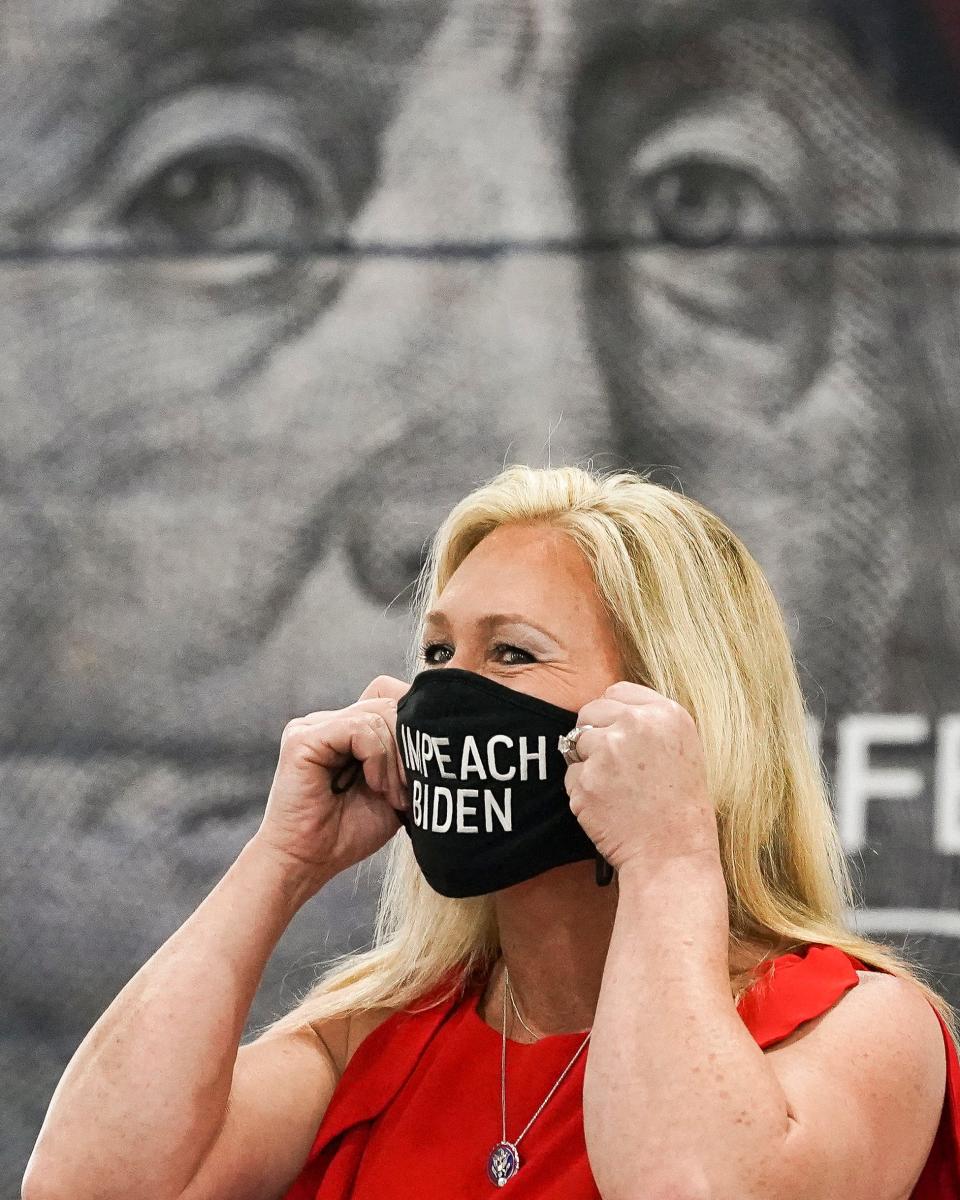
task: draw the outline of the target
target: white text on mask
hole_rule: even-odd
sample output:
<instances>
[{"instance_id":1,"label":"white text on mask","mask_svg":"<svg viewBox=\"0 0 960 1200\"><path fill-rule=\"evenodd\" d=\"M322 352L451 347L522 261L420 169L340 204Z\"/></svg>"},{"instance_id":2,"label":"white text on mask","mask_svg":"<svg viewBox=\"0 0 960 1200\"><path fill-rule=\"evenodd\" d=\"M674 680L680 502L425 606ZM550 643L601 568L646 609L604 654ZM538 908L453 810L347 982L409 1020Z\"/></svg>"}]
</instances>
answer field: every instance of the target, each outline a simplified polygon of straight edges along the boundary
<instances>
[{"instance_id":1,"label":"white text on mask","mask_svg":"<svg viewBox=\"0 0 960 1200\"><path fill-rule=\"evenodd\" d=\"M452 761L452 755L444 749L449 746L450 738L433 736L421 731L412 731L402 725L401 730L404 762L407 768L426 776L432 774L431 764L441 778L466 782L472 777L484 782L488 780L507 781L515 777L519 768L519 781L528 781L529 763L537 763L537 778L542 781L547 778L546 735L537 736L537 750L529 750L527 737L521 734L515 747L513 737L505 734L495 734L487 738L483 755L473 735L465 735L458 771L448 769ZM518 760L509 765L510 759Z\"/></svg>"}]
</instances>

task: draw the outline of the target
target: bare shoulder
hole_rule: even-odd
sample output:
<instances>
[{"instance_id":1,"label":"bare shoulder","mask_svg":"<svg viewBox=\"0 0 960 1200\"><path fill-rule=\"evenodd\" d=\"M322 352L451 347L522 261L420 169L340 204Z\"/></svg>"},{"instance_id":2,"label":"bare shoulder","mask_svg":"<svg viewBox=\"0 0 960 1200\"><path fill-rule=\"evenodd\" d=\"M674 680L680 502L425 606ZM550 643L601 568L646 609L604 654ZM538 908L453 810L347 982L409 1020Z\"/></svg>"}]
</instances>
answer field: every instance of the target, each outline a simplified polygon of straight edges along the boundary
<instances>
[{"instance_id":1,"label":"bare shoulder","mask_svg":"<svg viewBox=\"0 0 960 1200\"><path fill-rule=\"evenodd\" d=\"M268 1030L238 1051L225 1122L217 1138L179 1200L267 1200L283 1193L301 1170L346 1064L369 1034L392 1015L394 1008L382 1007L363 1013L312 1023L296 1029L279 1032Z\"/></svg>"},{"instance_id":2,"label":"bare shoulder","mask_svg":"<svg viewBox=\"0 0 960 1200\"><path fill-rule=\"evenodd\" d=\"M326 1047L335 1068L337 1080L341 1077L348 1063L365 1038L399 1010L394 1007L379 1007L336 1019L310 1024L313 1031Z\"/></svg>"},{"instance_id":3,"label":"bare shoulder","mask_svg":"<svg viewBox=\"0 0 960 1200\"><path fill-rule=\"evenodd\" d=\"M395 1004L381 1006L324 1021L311 1022L308 1027L326 1049L327 1055L335 1068L337 1081L342 1076L350 1060L367 1038L392 1017L407 1010L401 1005Z\"/></svg>"},{"instance_id":4,"label":"bare shoulder","mask_svg":"<svg viewBox=\"0 0 960 1200\"><path fill-rule=\"evenodd\" d=\"M903 1064L907 1073L912 1075L918 1089L942 1100L945 1092L947 1068L945 1035L936 1011L916 982L881 971L858 970L859 984L848 996L855 996L864 1020L891 1043L899 1043L904 1050Z\"/></svg>"},{"instance_id":5,"label":"bare shoulder","mask_svg":"<svg viewBox=\"0 0 960 1200\"><path fill-rule=\"evenodd\" d=\"M865 984L869 986L879 983L882 985L885 981L891 981L895 984L902 985L906 982L885 972L870 970L857 970L856 974L858 975L861 985ZM916 992L916 989L911 987L912 991Z\"/></svg>"},{"instance_id":6,"label":"bare shoulder","mask_svg":"<svg viewBox=\"0 0 960 1200\"><path fill-rule=\"evenodd\" d=\"M919 1086L925 1081L927 1089L942 1096L947 1081L944 1036L935 1010L919 987L912 981L881 971L857 970L858 985L848 990L834 1006L818 1017L802 1025L790 1036L771 1048L770 1053L784 1057L783 1052L801 1044L843 1047L875 1060L885 1051L896 1059L900 1070L912 1075Z\"/></svg>"},{"instance_id":7,"label":"bare shoulder","mask_svg":"<svg viewBox=\"0 0 960 1200\"><path fill-rule=\"evenodd\" d=\"M823 1173L822 1182L811 1181L811 1195L843 1194L851 1199L909 1196L932 1147L944 1104L947 1065L944 1036L935 1009L914 981L880 971L858 971L858 985L847 990L832 1007L765 1051L787 1099L792 1119L791 1143L795 1159Z\"/></svg>"}]
</instances>

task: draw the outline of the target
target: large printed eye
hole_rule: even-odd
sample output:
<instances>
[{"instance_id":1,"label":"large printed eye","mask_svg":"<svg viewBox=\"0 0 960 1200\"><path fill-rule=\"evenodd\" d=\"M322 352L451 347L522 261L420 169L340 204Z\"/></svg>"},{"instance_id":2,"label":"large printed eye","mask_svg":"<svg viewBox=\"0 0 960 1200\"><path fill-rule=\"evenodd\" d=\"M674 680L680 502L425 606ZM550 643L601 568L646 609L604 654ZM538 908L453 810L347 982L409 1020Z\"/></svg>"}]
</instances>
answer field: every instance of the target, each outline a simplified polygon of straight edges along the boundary
<instances>
[{"instance_id":1,"label":"large printed eye","mask_svg":"<svg viewBox=\"0 0 960 1200\"><path fill-rule=\"evenodd\" d=\"M819 257L790 247L799 224L788 181L797 171L785 149L779 160L765 151L760 137L748 138L750 126L770 132L772 122L742 103L728 113L686 114L664 127L647 131L632 148L609 195L611 224L645 246L628 256L636 303L651 315L662 306L717 329L724 328L755 341L781 343L816 284L816 275L823 267ZM781 145L791 146L784 131Z\"/></svg>"},{"instance_id":2,"label":"large printed eye","mask_svg":"<svg viewBox=\"0 0 960 1200\"><path fill-rule=\"evenodd\" d=\"M99 237L157 259L150 286L164 278L179 289L186 285L216 290L222 299L230 289L240 302L244 284L303 281L308 272L312 294L328 296L344 272L344 260L334 255L303 257L303 246L343 241L352 215L346 184L352 176L344 166L343 142L336 127L319 135L304 124L298 111L285 97L262 90L221 86L198 88L173 97L147 110L128 128L109 158L97 193L79 215L78 225L96 228Z\"/></svg>"},{"instance_id":3,"label":"large printed eye","mask_svg":"<svg viewBox=\"0 0 960 1200\"><path fill-rule=\"evenodd\" d=\"M788 228L787 218L779 209L775 198L764 185L746 170L708 159L691 157L669 163L646 174L635 174L628 184L626 198L626 225L631 234L650 236L683 245L716 246L727 242L772 237Z\"/></svg>"},{"instance_id":4,"label":"large printed eye","mask_svg":"<svg viewBox=\"0 0 960 1200\"><path fill-rule=\"evenodd\" d=\"M816 145L761 77L745 77L735 52L727 61L712 42L698 52L662 61L649 58L646 45L628 48L618 62L598 61L586 72L574 112L571 158L581 215L587 229L603 238L625 239L622 254L597 255L590 265L591 324L605 371L624 394L664 396L679 411L687 405L706 411L706 396L717 411L741 413L747 395L754 410L770 417L789 408L820 367L829 332L833 262L821 248L797 245L805 234L830 226L829 191Z\"/></svg>"},{"instance_id":5,"label":"large printed eye","mask_svg":"<svg viewBox=\"0 0 960 1200\"><path fill-rule=\"evenodd\" d=\"M302 240L318 229L333 231L341 226L342 213L328 196L318 196L294 166L277 157L245 146L198 148L164 163L138 187L119 215L120 222L136 241L161 248L208 248L213 251L286 244Z\"/></svg>"}]
</instances>

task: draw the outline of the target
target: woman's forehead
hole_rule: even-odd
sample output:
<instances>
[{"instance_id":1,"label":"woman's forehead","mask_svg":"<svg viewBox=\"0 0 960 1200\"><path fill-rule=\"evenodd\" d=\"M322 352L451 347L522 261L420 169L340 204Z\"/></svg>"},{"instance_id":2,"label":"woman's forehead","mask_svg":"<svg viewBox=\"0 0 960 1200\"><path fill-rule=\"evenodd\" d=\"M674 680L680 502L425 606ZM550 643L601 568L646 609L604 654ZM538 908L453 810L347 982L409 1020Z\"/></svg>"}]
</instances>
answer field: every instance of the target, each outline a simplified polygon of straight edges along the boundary
<instances>
[{"instance_id":1,"label":"woman's forehead","mask_svg":"<svg viewBox=\"0 0 960 1200\"><path fill-rule=\"evenodd\" d=\"M597 599L595 581L588 560L572 537L557 528L506 525L491 532L466 557L447 582L434 609L435 613L448 613L455 605L461 611L524 613L535 618L534 607L544 612L573 604L582 606L587 596ZM515 602L521 597L526 601L522 605Z\"/></svg>"}]
</instances>

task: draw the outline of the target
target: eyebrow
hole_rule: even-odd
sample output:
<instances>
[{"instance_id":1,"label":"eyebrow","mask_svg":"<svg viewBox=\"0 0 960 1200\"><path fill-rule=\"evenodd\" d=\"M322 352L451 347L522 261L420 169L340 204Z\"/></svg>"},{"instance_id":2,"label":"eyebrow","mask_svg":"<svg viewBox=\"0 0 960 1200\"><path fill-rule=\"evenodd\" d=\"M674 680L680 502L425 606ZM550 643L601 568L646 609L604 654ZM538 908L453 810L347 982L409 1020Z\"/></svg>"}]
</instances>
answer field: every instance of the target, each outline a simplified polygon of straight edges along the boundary
<instances>
[{"instance_id":1,"label":"eyebrow","mask_svg":"<svg viewBox=\"0 0 960 1200\"><path fill-rule=\"evenodd\" d=\"M575 32L575 42L589 59L598 46L616 45L615 39L625 33L637 35L650 43L651 51L682 45L687 40L712 35L716 29L736 20L743 9L748 9L746 16L750 20L751 5L736 4L735 0L720 0L709 7L708 11L696 0L646 0L642 6L634 0L596 0L586 13L581 6L575 6L570 19Z\"/></svg>"},{"instance_id":2,"label":"eyebrow","mask_svg":"<svg viewBox=\"0 0 960 1200\"><path fill-rule=\"evenodd\" d=\"M407 62L419 48L439 18L436 0L289 0L281 6L273 0L210 0L199 6L192 0L87 0L93 12L76 27L86 46L93 46L100 55L124 55L136 66L142 62L149 66L167 57L198 50L209 56L259 45L265 40L304 33L322 33L355 47L363 56L390 66Z\"/></svg>"},{"instance_id":3,"label":"eyebrow","mask_svg":"<svg viewBox=\"0 0 960 1200\"><path fill-rule=\"evenodd\" d=\"M14 168L12 181L30 178L14 197L18 237L41 242L51 212L74 204L98 183L106 159L126 128L164 96L200 83L226 79L240 86L254 78L266 78L274 90L295 100L329 75L332 99L352 81L356 103L342 101L343 120L331 118L315 135L325 139L341 128L358 136L377 135L389 119L403 72L423 47L448 0L283 0L142 0L84 0L78 14L49 33L49 14L30 15L16 33L15 45L41 47L36 57L31 51L17 69L44 75L29 138L58 148L45 154L40 184ZM16 139L0 140L0 178L8 155L16 149ZM344 64L342 75L331 66L341 57ZM351 145L350 155L359 160L364 156ZM312 34L308 42L297 41L302 34Z\"/></svg>"},{"instance_id":4,"label":"eyebrow","mask_svg":"<svg viewBox=\"0 0 960 1200\"><path fill-rule=\"evenodd\" d=\"M232 3L228 0L211 0L199 14L190 0L96 0L92 8L101 7L94 20L102 23L120 15L133 17L142 22L159 24L184 23L196 33L215 37L219 29L225 32L263 30L264 23L272 29L310 30L317 27L351 31L372 20L380 20L398 16L403 19L424 15L429 0L290 0L279 10L273 0L245 0L241 3Z\"/></svg>"},{"instance_id":5,"label":"eyebrow","mask_svg":"<svg viewBox=\"0 0 960 1200\"><path fill-rule=\"evenodd\" d=\"M547 629L523 614L513 613L494 613L485 615L477 620L476 625L484 631L489 631L497 627L509 624L517 624L526 625L538 631L557 643L559 640ZM432 610L425 615L425 624L449 627L450 623L448 618L442 610Z\"/></svg>"}]
</instances>

